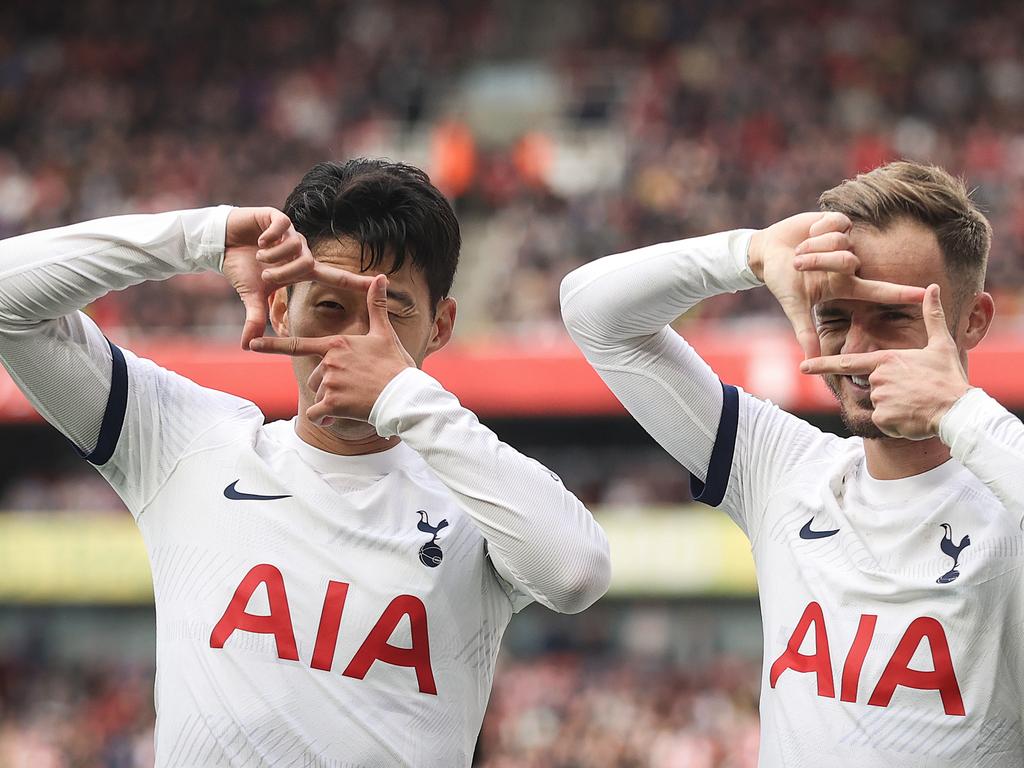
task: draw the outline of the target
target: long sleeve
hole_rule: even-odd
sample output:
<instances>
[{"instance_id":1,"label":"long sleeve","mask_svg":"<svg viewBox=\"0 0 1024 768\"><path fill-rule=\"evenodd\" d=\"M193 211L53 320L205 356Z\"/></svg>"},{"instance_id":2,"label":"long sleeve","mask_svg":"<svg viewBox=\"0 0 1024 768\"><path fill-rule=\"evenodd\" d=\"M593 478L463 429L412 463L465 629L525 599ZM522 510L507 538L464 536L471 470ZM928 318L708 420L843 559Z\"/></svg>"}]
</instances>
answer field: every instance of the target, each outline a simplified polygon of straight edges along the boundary
<instances>
[{"instance_id":1,"label":"long sleeve","mask_svg":"<svg viewBox=\"0 0 1024 768\"><path fill-rule=\"evenodd\" d=\"M568 332L580 350L638 422L691 473L705 481L723 407L723 389L716 374L668 324L706 297L760 285L746 263L746 251L752 231L737 231L660 244L602 258L577 269L564 278L561 287L561 312ZM681 420L688 428L678 429Z\"/></svg>"},{"instance_id":2,"label":"long sleeve","mask_svg":"<svg viewBox=\"0 0 1024 768\"><path fill-rule=\"evenodd\" d=\"M112 217L11 238L0 242L0 361L39 413L66 436L83 456L96 464L137 515L151 492L158 486L178 452L203 427L240 408L235 399L203 388L111 344L92 320L79 310L103 294L149 280L162 280L178 274L219 269L229 206L159 214Z\"/></svg>"},{"instance_id":3,"label":"long sleeve","mask_svg":"<svg viewBox=\"0 0 1024 768\"><path fill-rule=\"evenodd\" d=\"M228 207L216 209L112 217L14 237L0 242L0 361L39 412L66 435L82 453L91 453L96 447L109 395L113 368L111 347L90 319L77 311L112 290L119 290L147 280L162 280L174 275L218 268Z\"/></svg>"},{"instance_id":4,"label":"long sleeve","mask_svg":"<svg viewBox=\"0 0 1024 768\"><path fill-rule=\"evenodd\" d=\"M495 570L507 581L552 610L567 613L581 612L606 592L610 578L609 547L604 533L585 506L548 469L502 442L450 393L428 374L410 367L392 380L378 398L370 414L370 422L381 436L398 436L420 454L438 478L450 489L484 535Z\"/></svg>"},{"instance_id":5,"label":"long sleeve","mask_svg":"<svg viewBox=\"0 0 1024 768\"><path fill-rule=\"evenodd\" d=\"M691 473L696 498L712 505L721 505L751 538L756 534L758 509L772 483L823 439L822 433L798 419L719 380L714 372L668 324L706 297L755 287L760 284L747 265L747 252L752 230L739 230L646 247L596 260L570 273L561 284L562 317L573 340L619 400L652 437Z\"/></svg>"},{"instance_id":6,"label":"long sleeve","mask_svg":"<svg viewBox=\"0 0 1024 768\"><path fill-rule=\"evenodd\" d=\"M950 449L953 457L967 468L991 490L1006 508L1024 520L1024 424L980 388L973 388L961 397L940 420L939 437Z\"/></svg>"}]
</instances>

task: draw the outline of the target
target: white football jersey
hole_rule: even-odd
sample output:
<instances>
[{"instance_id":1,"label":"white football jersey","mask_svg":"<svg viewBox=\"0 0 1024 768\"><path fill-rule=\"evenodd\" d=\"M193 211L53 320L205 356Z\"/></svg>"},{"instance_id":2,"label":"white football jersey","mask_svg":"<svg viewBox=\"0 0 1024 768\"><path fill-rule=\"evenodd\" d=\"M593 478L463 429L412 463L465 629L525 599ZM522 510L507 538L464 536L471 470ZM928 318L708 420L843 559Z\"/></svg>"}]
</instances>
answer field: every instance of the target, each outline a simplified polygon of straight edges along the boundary
<instances>
[{"instance_id":1,"label":"white football jersey","mask_svg":"<svg viewBox=\"0 0 1024 768\"><path fill-rule=\"evenodd\" d=\"M263 414L251 404L183 383L163 382L164 388L187 387L180 400L194 410L176 415L194 438L137 516L151 561L157 610L157 761L159 765L468 766L484 713L500 639L513 611L530 600L498 576L488 559L485 538L420 456L403 442L382 453L339 457L301 442L290 420L264 425ZM131 498L140 469L115 455L105 474ZM130 379L142 379L150 366L126 354ZM210 397L212 408L196 407L201 397Z\"/></svg>"},{"instance_id":2,"label":"white football jersey","mask_svg":"<svg viewBox=\"0 0 1024 768\"><path fill-rule=\"evenodd\" d=\"M980 390L972 390L943 418L940 435L954 457L929 472L901 480L879 481L867 474L862 440L828 435L771 404L724 384L668 324L705 296L757 286L745 262L750 232L738 231L655 246L608 257L580 268L563 282L563 314L572 335L601 376L642 425L693 474L698 499L725 509L750 538L757 573L764 631L760 765L772 768L894 766L913 768L1007 767L1024 765L1024 425Z\"/></svg>"},{"instance_id":3,"label":"white football jersey","mask_svg":"<svg viewBox=\"0 0 1024 768\"><path fill-rule=\"evenodd\" d=\"M114 217L0 242L0 359L35 407L101 470L135 516L151 559L157 614L156 757L157 766L323 766L333 768L469 766L488 698L499 641L512 613L534 600L563 613L581 611L605 592L609 578L607 539L587 510L550 471L501 442L431 376L409 367L390 382L373 405L369 421L381 436L402 438L393 448L374 454L347 457L321 451L299 440L291 421L268 423L254 403L202 387L108 342L90 318L74 310L109 290L185 272L218 269L223 251L227 207L145 216Z\"/></svg>"}]
</instances>

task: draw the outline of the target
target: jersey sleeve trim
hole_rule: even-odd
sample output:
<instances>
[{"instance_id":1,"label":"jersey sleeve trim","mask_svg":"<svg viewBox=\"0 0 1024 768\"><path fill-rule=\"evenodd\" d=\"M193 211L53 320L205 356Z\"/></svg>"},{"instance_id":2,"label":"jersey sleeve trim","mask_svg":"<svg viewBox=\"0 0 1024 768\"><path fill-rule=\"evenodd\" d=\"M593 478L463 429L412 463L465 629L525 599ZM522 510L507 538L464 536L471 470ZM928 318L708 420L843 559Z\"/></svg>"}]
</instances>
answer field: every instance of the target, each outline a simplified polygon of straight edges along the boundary
<instances>
[{"instance_id":1,"label":"jersey sleeve trim","mask_svg":"<svg viewBox=\"0 0 1024 768\"><path fill-rule=\"evenodd\" d=\"M96 445L92 452L87 454L81 451L78 452L92 464L99 466L106 464L112 457L121 433L127 407L128 389L128 379L127 366L123 352L108 339L107 342L110 348L112 369L110 390Z\"/></svg>"},{"instance_id":2,"label":"jersey sleeve trim","mask_svg":"<svg viewBox=\"0 0 1024 768\"><path fill-rule=\"evenodd\" d=\"M690 487L693 499L711 506L718 506L724 500L732 467L738 423L738 409L739 397L737 387L722 383L723 394L722 409L716 437L710 458L705 481L700 481L698 477L690 473Z\"/></svg>"}]
</instances>

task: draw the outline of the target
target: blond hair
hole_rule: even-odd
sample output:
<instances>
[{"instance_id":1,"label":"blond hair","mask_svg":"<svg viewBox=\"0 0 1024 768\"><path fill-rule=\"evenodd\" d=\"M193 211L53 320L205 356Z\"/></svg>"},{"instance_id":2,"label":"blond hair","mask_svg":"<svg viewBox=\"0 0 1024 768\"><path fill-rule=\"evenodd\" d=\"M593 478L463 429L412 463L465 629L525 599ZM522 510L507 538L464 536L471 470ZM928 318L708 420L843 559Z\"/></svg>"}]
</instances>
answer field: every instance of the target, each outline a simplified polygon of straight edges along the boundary
<instances>
[{"instance_id":1,"label":"blond hair","mask_svg":"<svg viewBox=\"0 0 1024 768\"><path fill-rule=\"evenodd\" d=\"M868 224L882 231L896 220L907 219L923 224L934 232L943 255L946 271L961 298L968 288L975 292L983 289L992 234L991 225L971 198L964 181L936 166L899 160L856 176L821 194L818 204L822 210L845 213L854 223Z\"/></svg>"}]
</instances>

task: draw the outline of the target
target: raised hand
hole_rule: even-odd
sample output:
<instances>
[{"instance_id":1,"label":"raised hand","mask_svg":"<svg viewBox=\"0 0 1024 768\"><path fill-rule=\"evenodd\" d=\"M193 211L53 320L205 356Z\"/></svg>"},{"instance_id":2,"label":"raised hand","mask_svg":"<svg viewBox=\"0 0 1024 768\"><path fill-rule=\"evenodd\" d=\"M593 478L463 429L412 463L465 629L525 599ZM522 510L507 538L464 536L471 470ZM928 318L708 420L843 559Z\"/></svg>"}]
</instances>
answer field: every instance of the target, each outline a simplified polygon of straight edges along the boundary
<instances>
[{"instance_id":1,"label":"raised hand","mask_svg":"<svg viewBox=\"0 0 1024 768\"><path fill-rule=\"evenodd\" d=\"M366 335L340 335L310 338L292 337L257 338L252 341L249 348L258 352L296 356L316 356L322 359L308 379L307 385L315 394L314 403L306 411L307 418L319 427L334 418L348 418L366 421L375 402L387 384L405 368L415 366L415 362L402 345L389 319L387 300L387 278L382 275L371 278L344 272L353 278L366 281L369 328Z\"/></svg>"},{"instance_id":2,"label":"raised hand","mask_svg":"<svg viewBox=\"0 0 1024 768\"><path fill-rule=\"evenodd\" d=\"M921 349L895 349L820 357L803 361L799 369L805 374L867 375L870 386L870 398L873 405L872 420L883 433L892 437L920 440L936 436L941 418L970 387L955 342L950 333L941 303L939 285L933 284L928 287L924 300L923 315L928 335L927 345Z\"/></svg>"},{"instance_id":3,"label":"raised hand","mask_svg":"<svg viewBox=\"0 0 1024 768\"><path fill-rule=\"evenodd\" d=\"M924 288L863 279L856 275L861 264L852 250L850 240L851 220L840 212L814 213L797 214L755 233L749 245L748 258L751 269L766 285L774 295L790 321L806 359L820 355L819 340L812 313L815 303L833 299L855 299L891 304L900 304L922 302L925 292Z\"/></svg>"},{"instance_id":4,"label":"raised hand","mask_svg":"<svg viewBox=\"0 0 1024 768\"><path fill-rule=\"evenodd\" d=\"M254 208L235 208L229 213L225 238L225 253L222 270L242 300L247 312L241 338L242 349L250 349L252 340L262 337L267 323L267 299L277 288L305 281L314 280L341 287L355 287L366 291L372 278L355 274L318 262L314 259L304 236L297 232L288 217L273 207Z\"/></svg>"}]
</instances>

